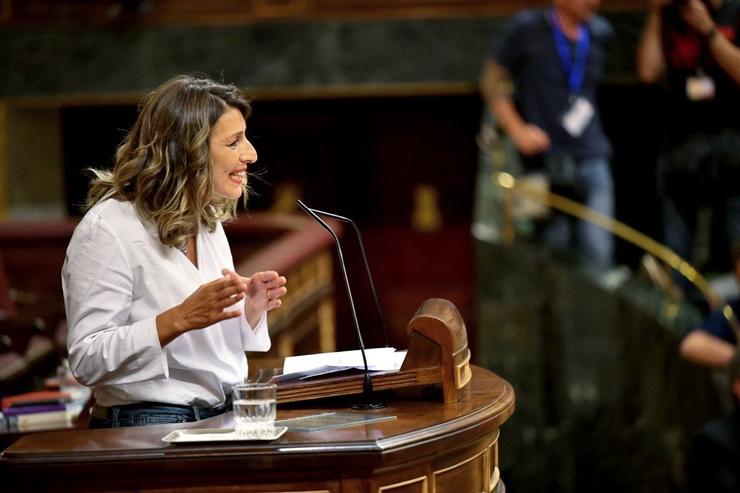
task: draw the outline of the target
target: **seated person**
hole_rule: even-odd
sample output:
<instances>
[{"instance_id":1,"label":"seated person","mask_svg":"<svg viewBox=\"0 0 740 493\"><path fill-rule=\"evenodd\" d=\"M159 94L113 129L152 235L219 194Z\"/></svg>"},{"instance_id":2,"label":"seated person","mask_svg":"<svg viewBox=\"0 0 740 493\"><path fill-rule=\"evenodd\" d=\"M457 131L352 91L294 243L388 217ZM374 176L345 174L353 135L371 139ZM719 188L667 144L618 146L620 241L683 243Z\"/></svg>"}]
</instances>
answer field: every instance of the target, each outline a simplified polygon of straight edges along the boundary
<instances>
[{"instance_id":1,"label":"seated person","mask_svg":"<svg viewBox=\"0 0 740 493\"><path fill-rule=\"evenodd\" d=\"M687 492L740 492L740 353L737 329L730 324L720 308L711 313L701 327L690 332L681 343L680 350L682 357L696 364L716 369L727 369L729 373L730 388L734 409L726 416L714 420L705 425L692 441L689 450L686 465L686 480ZM737 244L733 249L733 262L736 276L740 279L740 248ZM736 316L740 311L740 298L729 303Z\"/></svg>"}]
</instances>

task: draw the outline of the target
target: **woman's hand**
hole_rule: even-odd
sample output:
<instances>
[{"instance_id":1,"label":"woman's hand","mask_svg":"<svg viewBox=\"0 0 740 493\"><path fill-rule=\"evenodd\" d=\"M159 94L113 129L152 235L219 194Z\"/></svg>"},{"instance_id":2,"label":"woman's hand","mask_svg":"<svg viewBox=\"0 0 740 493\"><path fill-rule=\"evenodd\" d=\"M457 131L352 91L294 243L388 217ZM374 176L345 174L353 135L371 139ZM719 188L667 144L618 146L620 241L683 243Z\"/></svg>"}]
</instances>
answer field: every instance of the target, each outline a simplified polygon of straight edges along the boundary
<instances>
[{"instance_id":1,"label":"woman's hand","mask_svg":"<svg viewBox=\"0 0 740 493\"><path fill-rule=\"evenodd\" d=\"M286 278L273 271L265 271L256 273L249 277L242 277L233 271L223 268L222 273L226 276L241 280L246 285L245 292L246 297L245 304L245 315L251 327L255 327L259 320L263 312L271 310L279 307L283 304L281 298L287 293L286 282Z\"/></svg>"},{"instance_id":2,"label":"woman's hand","mask_svg":"<svg viewBox=\"0 0 740 493\"><path fill-rule=\"evenodd\" d=\"M226 309L246 297L247 289L247 283L238 275L229 275L225 274L223 278L217 279L202 285L179 305L159 315L156 320L157 330L161 345L164 346L178 336L191 330L201 329L227 319L242 315L241 309Z\"/></svg>"}]
</instances>

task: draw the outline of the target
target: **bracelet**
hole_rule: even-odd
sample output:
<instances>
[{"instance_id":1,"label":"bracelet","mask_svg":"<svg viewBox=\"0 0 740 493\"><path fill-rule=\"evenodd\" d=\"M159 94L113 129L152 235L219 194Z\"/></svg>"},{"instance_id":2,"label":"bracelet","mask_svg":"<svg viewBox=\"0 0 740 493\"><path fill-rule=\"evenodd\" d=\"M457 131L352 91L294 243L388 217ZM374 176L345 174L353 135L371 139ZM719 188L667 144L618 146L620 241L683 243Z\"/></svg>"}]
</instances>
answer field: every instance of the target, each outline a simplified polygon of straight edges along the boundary
<instances>
[{"instance_id":1,"label":"bracelet","mask_svg":"<svg viewBox=\"0 0 740 493\"><path fill-rule=\"evenodd\" d=\"M707 42L711 42L711 41L718 33L716 26L714 26L705 34L705 38Z\"/></svg>"}]
</instances>

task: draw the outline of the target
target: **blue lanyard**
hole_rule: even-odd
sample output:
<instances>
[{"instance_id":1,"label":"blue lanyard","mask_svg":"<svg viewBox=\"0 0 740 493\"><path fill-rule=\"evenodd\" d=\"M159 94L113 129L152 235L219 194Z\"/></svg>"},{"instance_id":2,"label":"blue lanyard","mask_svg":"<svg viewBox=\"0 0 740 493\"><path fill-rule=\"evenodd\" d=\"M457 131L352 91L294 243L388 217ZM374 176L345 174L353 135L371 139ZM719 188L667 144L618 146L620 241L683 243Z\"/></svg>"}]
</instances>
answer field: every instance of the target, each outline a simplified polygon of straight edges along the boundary
<instances>
[{"instance_id":1,"label":"blue lanyard","mask_svg":"<svg viewBox=\"0 0 740 493\"><path fill-rule=\"evenodd\" d=\"M571 56L570 44L562 28L557 14L553 8L550 13L553 28L553 32L556 46L559 57L568 82L568 86L571 96L579 94L583 85L585 74L586 62L590 46L590 35L588 30L582 25L579 26L578 38L576 42L575 53Z\"/></svg>"}]
</instances>

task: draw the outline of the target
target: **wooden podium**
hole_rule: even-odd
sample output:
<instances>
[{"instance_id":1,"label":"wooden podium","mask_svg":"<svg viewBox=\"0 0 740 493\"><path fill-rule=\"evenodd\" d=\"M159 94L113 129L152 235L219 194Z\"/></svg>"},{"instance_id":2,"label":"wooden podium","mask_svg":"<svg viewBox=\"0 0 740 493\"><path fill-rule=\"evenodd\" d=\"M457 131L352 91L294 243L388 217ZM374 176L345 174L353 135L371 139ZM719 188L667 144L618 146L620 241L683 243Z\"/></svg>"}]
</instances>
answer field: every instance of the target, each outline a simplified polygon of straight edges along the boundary
<instances>
[{"instance_id":1,"label":"wooden podium","mask_svg":"<svg viewBox=\"0 0 740 493\"><path fill-rule=\"evenodd\" d=\"M382 410L350 411L347 394L355 393L350 385L337 387L336 397L286 404L286 392L278 408L278 421L330 411L354 412L389 417L393 419L337 429L308 432L289 429L282 437L270 442L248 442L169 444L161 438L176 429L233 428L232 412L195 423L98 430L73 430L28 434L4 451L0 459L0 476L7 491L135 491L144 492L187 491L191 492L352 493L489 493L505 491L499 476L498 428L514 413L514 391L507 382L486 369L470 366L464 327L454 306L443 300L430 300L424 303L410 323L411 341L402 373L409 375L390 381L391 375L374 376L373 385L399 389ZM430 384L441 384L444 400L417 390Z\"/></svg>"},{"instance_id":2,"label":"wooden podium","mask_svg":"<svg viewBox=\"0 0 740 493\"><path fill-rule=\"evenodd\" d=\"M407 326L407 331L410 341L406 357L400 371L375 374L371 377L374 391L436 385L442 387L444 402L459 401L465 397L471 376L469 351L465 324L457 308L450 301L435 298L424 301ZM352 375L293 382L280 382L278 388L278 403L284 403L362 393L363 389L363 375Z\"/></svg>"}]
</instances>

